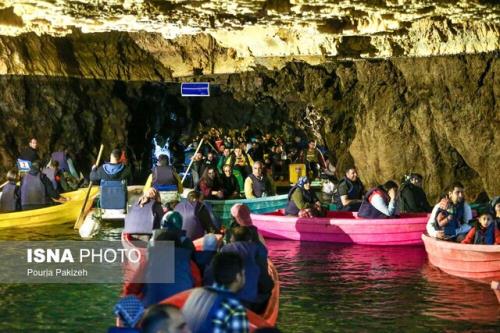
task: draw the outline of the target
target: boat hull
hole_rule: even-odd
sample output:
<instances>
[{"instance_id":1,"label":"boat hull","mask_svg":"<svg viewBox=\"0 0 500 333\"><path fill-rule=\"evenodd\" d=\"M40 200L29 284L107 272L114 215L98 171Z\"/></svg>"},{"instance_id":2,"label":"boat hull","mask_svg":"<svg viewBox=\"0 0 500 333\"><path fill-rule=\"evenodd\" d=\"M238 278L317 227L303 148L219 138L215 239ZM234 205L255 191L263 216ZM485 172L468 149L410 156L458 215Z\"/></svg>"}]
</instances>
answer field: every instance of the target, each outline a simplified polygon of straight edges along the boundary
<instances>
[{"instance_id":1,"label":"boat hull","mask_svg":"<svg viewBox=\"0 0 500 333\"><path fill-rule=\"evenodd\" d=\"M207 200L205 201L211 205L214 214L221 222L226 227L230 225L231 219L231 213L230 211L233 205L238 203L247 205L252 213L260 214L265 213L272 212L285 207L287 203L287 195L278 195L274 196L254 199L245 199L223 200Z\"/></svg>"},{"instance_id":2,"label":"boat hull","mask_svg":"<svg viewBox=\"0 0 500 333\"><path fill-rule=\"evenodd\" d=\"M247 309L247 314L251 327L251 331L263 327L274 327L276 324L278 316L280 291L280 283L277 271L273 264L269 259L268 264L269 272L274 282L274 287L267 306L264 312L260 315L248 310ZM182 308L189 295L192 290L187 290L169 298L159 303L164 304L172 304Z\"/></svg>"},{"instance_id":3,"label":"boat hull","mask_svg":"<svg viewBox=\"0 0 500 333\"><path fill-rule=\"evenodd\" d=\"M474 245L449 242L436 239L423 234L422 237L428 257L430 263L448 274L463 278L490 284L491 281L500 280L500 245Z\"/></svg>"},{"instance_id":4,"label":"boat hull","mask_svg":"<svg viewBox=\"0 0 500 333\"><path fill-rule=\"evenodd\" d=\"M326 218L300 218L292 216L284 216L282 211L269 214L251 214L253 223L257 227L264 237L276 239L354 244L377 245L422 245L421 235L425 230L426 224L428 219L427 214L408 214L398 219L374 219L370 220L358 218L356 213L348 212L329 212Z\"/></svg>"},{"instance_id":5,"label":"boat hull","mask_svg":"<svg viewBox=\"0 0 500 333\"><path fill-rule=\"evenodd\" d=\"M88 188L83 188L76 191L65 193L61 196L68 198L68 201L62 204L39 209L0 214L0 229L11 228L29 228L60 224L76 221L78 217ZM98 192L98 187L92 187L90 195L85 208L86 211L90 210L94 199Z\"/></svg>"}]
</instances>

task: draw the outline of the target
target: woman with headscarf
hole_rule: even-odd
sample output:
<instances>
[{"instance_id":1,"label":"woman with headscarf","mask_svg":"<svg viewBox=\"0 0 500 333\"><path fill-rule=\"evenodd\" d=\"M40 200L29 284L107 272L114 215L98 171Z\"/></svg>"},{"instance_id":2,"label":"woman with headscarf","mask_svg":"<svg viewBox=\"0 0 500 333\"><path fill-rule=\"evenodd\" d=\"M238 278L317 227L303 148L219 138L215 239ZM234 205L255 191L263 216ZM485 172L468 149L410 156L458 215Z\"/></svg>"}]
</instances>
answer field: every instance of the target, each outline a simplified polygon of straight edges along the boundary
<instances>
[{"instance_id":1,"label":"woman with headscarf","mask_svg":"<svg viewBox=\"0 0 500 333\"><path fill-rule=\"evenodd\" d=\"M231 214L233 218L233 222L230 227L241 226L248 227L251 231L252 237L252 241L260 243L265 247L265 243L264 238L258 231L257 227L254 226L250 215L251 213L248 207L244 204L237 203L233 205L231 209ZM267 249L266 254L267 256Z\"/></svg>"},{"instance_id":2,"label":"woman with headscarf","mask_svg":"<svg viewBox=\"0 0 500 333\"><path fill-rule=\"evenodd\" d=\"M205 168L205 169L201 178L199 182L199 188L205 199L210 200L219 199L223 199L224 197L217 170L215 166L209 166Z\"/></svg>"},{"instance_id":3,"label":"woman with headscarf","mask_svg":"<svg viewBox=\"0 0 500 333\"><path fill-rule=\"evenodd\" d=\"M288 194L288 204L285 210L285 214L294 216L303 217L307 217L324 216L324 213L321 207L321 203L314 192L311 188L310 180L304 176L299 178L296 185L292 187Z\"/></svg>"}]
</instances>

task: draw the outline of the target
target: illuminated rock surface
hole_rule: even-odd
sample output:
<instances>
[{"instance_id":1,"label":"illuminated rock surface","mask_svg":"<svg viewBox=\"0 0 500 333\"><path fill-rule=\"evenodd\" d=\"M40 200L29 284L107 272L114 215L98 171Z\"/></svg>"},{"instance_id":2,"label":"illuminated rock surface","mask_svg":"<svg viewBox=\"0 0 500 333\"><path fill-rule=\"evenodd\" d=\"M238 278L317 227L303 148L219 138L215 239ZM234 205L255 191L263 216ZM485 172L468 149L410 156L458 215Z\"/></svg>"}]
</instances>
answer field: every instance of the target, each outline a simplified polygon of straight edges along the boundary
<instances>
[{"instance_id":1,"label":"illuminated rock surface","mask_svg":"<svg viewBox=\"0 0 500 333\"><path fill-rule=\"evenodd\" d=\"M49 44L49 49L68 43L76 50L89 40L75 32L94 33L92 50L105 49L108 38L113 41L116 35L109 31L131 32L130 36L120 35L127 45L152 58L176 76L192 75L201 71L205 74L238 72L251 69L256 65L263 65L270 69L283 67L290 60L304 60L311 64L317 64L336 58L369 58L403 56L424 56L487 52L500 49L500 6L494 1L399 1L395 0L359 1L298 1L278 0L256 1L165 1L154 0L130 1L71 1L63 0L41 1L6 1L0 11L0 35L18 36L24 33L46 34L52 36L65 36L64 42L47 38L42 41ZM15 63L16 58L23 61L23 55L13 51L0 54L2 62L9 62L9 58L14 58L9 66L0 68L1 74L34 74ZM91 76L101 74L83 69L86 65L76 56L82 74ZM48 72L59 76L58 68L47 68ZM8 48L10 44L3 40L4 48ZM24 36L30 40L34 40L33 36Z\"/></svg>"},{"instance_id":2,"label":"illuminated rock surface","mask_svg":"<svg viewBox=\"0 0 500 333\"><path fill-rule=\"evenodd\" d=\"M500 116L499 97L500 7L493 1L344 1L329 4L324 1L115 1L52 1L0 1L0 167L3 175L30 134L40 137L44 154L54 148L57 142L67 142L85 164L101 141L109 146L128 140L145 172L149 153L144 148L156 131L175 133L179 127L189 134L197 123L235 127L250 124L260 128L291 127L308 117L321 116L313 131L333 152L340 168L353 162L358 166L363 180L371 185L392 178L399 180L405 171L416 171L427 175L426 184L434 198L453 178L464 181L473 195L484 189L491 195L500 193L500 181L495 173L500 167ZM189 80L209 80L215 83L213 98L184 100L179 95L177 85L162 83L184 79Z\"/></svg>"}]
</instances>

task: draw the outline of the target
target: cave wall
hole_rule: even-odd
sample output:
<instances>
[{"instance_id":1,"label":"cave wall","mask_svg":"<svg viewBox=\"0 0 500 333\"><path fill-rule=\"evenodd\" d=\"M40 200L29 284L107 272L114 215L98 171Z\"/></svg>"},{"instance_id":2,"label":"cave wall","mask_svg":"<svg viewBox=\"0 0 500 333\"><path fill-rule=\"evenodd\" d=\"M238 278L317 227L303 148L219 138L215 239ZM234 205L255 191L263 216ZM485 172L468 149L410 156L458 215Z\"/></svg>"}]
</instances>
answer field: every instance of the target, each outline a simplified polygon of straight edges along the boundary
<instances>
[{"instance_id":1,"label":"cave wall","mask_svg":"<svg viewBox=\"0 0 500 333\"><path fill-rule=\"evenodd\" d=\"M0 179L3 179L8 169L13 167L20 152L26 147L29 140L33 136L38 139L40 155L44 161L48 161L50 153L59 149L60 144L65 144L77 159L77 164L84 172L88 172L97 155L99 144L105 144L104 159L108 158L111 148L128 146L133 162L133 168L137 173L136 181L141 182L149 171L152 145L151 141L157 133L164 138L170 137L181 138L194 133L199 123L205 126L242 127L247 124L256 127L271 128L286 120L286 114L282 112L270 113L266 99L256 102L235 100L231 94L223 91L214 84L209 99L186 98L180 97L180 85L175 83L142 81L102 80L39 76L0 76ZM270 108L276 106L271 100Z\"/></svg>"},{"instance_id":2,"label":"cave wall","mask_svg":"<svg viewBox=\"0 0 500 333\"><path fill-rule=\"evenodd\" d=\"M128 56L113 60L121 65L110 68L110 73L119 67L118 73L127 73L127 65L144 74L146 81L131 80L126 76L117 80L38 76L0 75L0 174L4 175L31 134L39 138L43 155L55 149L58 142L66 142L78 156L81 165L89 166L100 142L110 147L127 142L138 158L137 167L146 170L149 148L149 141L155 132L163 131L169 134L189 134L199 122L207 126L242 127L246 124L265 129L278 128L288 130L301 125L330 149L340 170L354 162L364 182L371 185L390 179L399 180L405 172L413 171L425 174L425 186L434 199L445 185L456 179L463 181L472 197L483 189L491 195L500 193L500 181L497 176L500 165L500 150L495 143L499 142L500 109L498 103L500 93L498 52L485 54L423 58L395 58L388 60L335 61L316 66L294 61L278 71L257 67L251 72L190 77L185 80L212 81L212 98L200 99L179 97L179 84L161 82L162 78L146 73L155 73L152 62L130 63Z\"/></svg>"},{"instance_id":3,"label":"cave wall","mask_svg":"<svg viewBox=\"0 0 500 333\"><path fill-rule=\"evenodd\" d=\"M425 184L432 197L436 198L446 186L454 180L462 180L472 197L484 189L490 195L499 194L500 149L497 144L500 138L500 81L499 77L500 65L498 53L420 58L396 58L388 60L378 60L347 62L335 62L318 66L311 66L300 63L290 64L280 71L259 70L243 75L235 74L227 77L224 83L238 99L257 100L267 95L279 104L283 110L288 110L291 123L304 123L305 110L311 107L320 118L318 139L324 142L336 155L337 165L340 170L353 163L357 166L363 180L372 186L390 179L400 180L405 172L413 171L425 174Z\"/></svg>"}]
</instances>

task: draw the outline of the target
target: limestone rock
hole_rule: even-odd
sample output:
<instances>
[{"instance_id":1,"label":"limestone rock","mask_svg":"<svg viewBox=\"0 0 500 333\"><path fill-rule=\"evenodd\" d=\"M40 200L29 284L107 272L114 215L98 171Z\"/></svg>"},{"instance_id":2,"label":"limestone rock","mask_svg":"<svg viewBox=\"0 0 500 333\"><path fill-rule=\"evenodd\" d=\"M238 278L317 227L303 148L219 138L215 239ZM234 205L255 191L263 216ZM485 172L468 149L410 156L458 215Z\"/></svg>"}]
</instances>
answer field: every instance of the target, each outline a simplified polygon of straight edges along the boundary
<instances>
[{"instance_id":1,"label":"limestone rock","mask_svg":"<svg viewBox=\"0 0 500 333\"><path fill-rule=\"evenodd\" d=\"M66 142L77 155L79 164L88 170L100 142L106 143L107 153L113 146L127 142L136 156L135 169L143 177L149 170L150 142L156 132L170 136L193 133L199 124L206 126L241 127L248 125L265 131L280 128L293 135L292 129L300 124L330 149L339 170L352 163L356 164L364 182L369 186L391 179L399 180L405 172L413 171L425 174L425 185L434 200L451 180L463 180L471 197L485 189L491 196L500 192L500 181L497 174L500 165L500 151L497 144L500 138L499 79L500 64L498 52L487 54L382 60L338 61L312 66L304 62L290 62L279 71L257 66L253 72L188 77L184 79L212 82L211 98L205 99L180 97L178 83L30 76L0 76L0 175L12 166L17 155L32 134L40 139L41 153L46 156L61 142ZM306 119L321 116L312 129ZM121 72L126 78L136 72L130 70ZM140 76L147 72L148 68L140 68Z\"/></svg>"}]
</instances>

